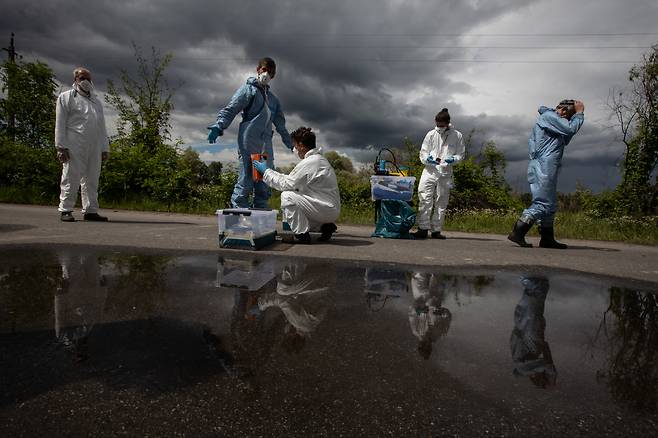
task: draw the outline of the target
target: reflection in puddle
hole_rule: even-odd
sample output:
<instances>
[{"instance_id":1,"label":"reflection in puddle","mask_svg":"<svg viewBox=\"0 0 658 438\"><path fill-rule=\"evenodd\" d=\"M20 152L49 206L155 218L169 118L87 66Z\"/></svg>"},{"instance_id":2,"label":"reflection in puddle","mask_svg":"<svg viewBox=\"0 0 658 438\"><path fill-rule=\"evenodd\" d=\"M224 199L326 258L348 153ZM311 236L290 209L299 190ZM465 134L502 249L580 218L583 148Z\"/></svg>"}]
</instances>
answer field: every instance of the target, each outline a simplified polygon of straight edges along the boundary
<instances>
[{"instance_id":1,"label":"reflection in puddle","mask_svg":"<svg viewBox=\"0 0 658 438\"><path fill-rule=\"evenodd\" d=\"M8 252L0 256L0 362L3 372L0 407L20 416L15 407L27 404L35 415L44 410L42 395L61 396L73 384L83 393L93 381L114 391L130 390L160 400L167 394L185 393L189 399L219 400L235 409L256 409L266 399L273 403L265 410L275 412L279 404L298 403L308 409L307 399L313 399L324 415L346 415L354 409L367 409L372 421L353 418L349 421L381 431L387 421L415 422L414 432L432 430L431 423L418 420L418 409L427 419L452 409L452 422L479 406L482 422L495 421L500 432L525 430L559 417L564 424L588 417L588 428L614 427L602 420L634 414L636 427L649 427L656 422L658 375L658 302L654 286L638 288L610 280L563 272L499 271L451 271L434 268L401 269L326 263L300 259L135 255L64 249L56 251ZM383 408L394 404L396 415Z\"/></svg>"},{"instance_id":2,"label":"reflection in puddle","mask_svg":"<svg viewBox=\"0 0 658 438\"><path fill-rule=\"evenodd\" d=\"M515 375L528 377L533 384L542 388L555 385L557 374L553 361L549 345L545 338L546 321L544 317L545 302L549 291L549 280L545 277L538 276L522 278L523 290L523 295L514 312L514 326L511 337L510 342Z\"/></svg>"},{"instance_id":3,"label":"reflection in puddle","mask_svg":"<svg viewBox=\"0 0 658 438\"><path fill-rule=\"evenodd\" d=\"M413 335L418 338L418 353L425 359L429 359L432 352L432 344L439 338L446 335L449 329L452 317L450 310L442 306L444 298L445 285L436 275L425 272L412 272L411 277L411 288L413 296L413 304L409 308L409 321Z\"/></svg>"}]
</instances>

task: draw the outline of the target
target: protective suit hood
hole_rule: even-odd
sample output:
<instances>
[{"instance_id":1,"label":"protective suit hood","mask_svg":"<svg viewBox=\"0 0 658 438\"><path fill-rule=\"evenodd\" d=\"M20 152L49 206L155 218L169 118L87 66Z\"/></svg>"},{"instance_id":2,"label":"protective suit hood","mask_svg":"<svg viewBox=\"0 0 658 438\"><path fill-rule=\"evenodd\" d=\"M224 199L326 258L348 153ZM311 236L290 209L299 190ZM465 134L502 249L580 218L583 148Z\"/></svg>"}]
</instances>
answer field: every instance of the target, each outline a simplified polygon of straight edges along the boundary
<instances>
[{"instance_id":1,"label":"protective suit hood","mask_svg":"<svg viewBox=\"0 0 658 438\"><path fill-rule=\"evenodd\" d=\"M261 89L269 89L270 86L261 84L256 77L249 77L246 82L248 84L257 87Z\"/></svg>"},{"instance_id":2,"label":"protective suit hood","mask_svg":"<svg viewBox=\"0 0 658 438\"><path fill-rule=\"evenodd\" d=\"M542 105L542 106L539 107L538 112L540 114L542 114L548 111L554 111L554 109L552 108L547 107Z\"/></svg>"},{"instance_id":3,"label":"protective suit hood","mask_svg":"<svg viewBox=\"0 0 658 438\"><path fill-rule=\"evenodd\" d=\"M316 148L311 149L305 153L304 158L307 158L312 156L313 155L318 155L316 154L322 155L322 151L320 147L316 147Z\"/></svg>"}]
</instances>

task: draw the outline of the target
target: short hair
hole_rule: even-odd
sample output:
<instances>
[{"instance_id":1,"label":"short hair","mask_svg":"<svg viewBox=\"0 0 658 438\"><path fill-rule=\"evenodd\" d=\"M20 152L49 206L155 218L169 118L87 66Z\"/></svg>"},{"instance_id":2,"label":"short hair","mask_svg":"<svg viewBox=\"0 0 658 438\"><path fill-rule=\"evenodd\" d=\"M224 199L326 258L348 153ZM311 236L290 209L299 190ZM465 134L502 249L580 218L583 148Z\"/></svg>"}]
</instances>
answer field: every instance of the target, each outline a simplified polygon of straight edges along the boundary
<instances>
[{"instance_id":1,"label":"short hair","mask_svg":"<svg viewBox=\"0 0 658 438\"><path fill-rule=\"evenodd\" d=\"M276 71L276 64L274 60L272 58L268 57L264 57L259 60L258 64L258 68L264 67L274 72Z\"/></svg>"},{"instance_id":2,"label":"short hair","mask_svg":"<svg viewBox=\"0 0 658 438\"><path fill-rule=\"evenodd\" d=\"M565 109L567 113L567 117L570 119L576 112L575 107L575 100L573 99L564 99L557 105L556 110L564 108Z\"/></svg>"},{"instance_id":3,"label":"short hair","mask_svg":"<svg viewBox=\"0 0 658 438\"><path fill-rule=\"evenodd\" d=\"M302 126L297 129L291 133L291 138L295 141L302 144L309 149L314 149L316 146L316 137L310 128Z\"/></svg>"},{"instance_id":4,"label":"short hair","mask_svg":"<svg viewBox=\"0 0 658 438\"><path fill-rule=\"evenodd\" d=\"M74 69L73 74L74 75L74 79L78 79L76 78L83 73L87 73L87 74L91 75L91 72L86 68L82 67L78 67Z\"/></svg>"},{"instance_id":5,"label":"short hair","mask_svg":"<svg viewBox=\"0 0 658 438\"><path fill-rule=\"evenodd\" d=\"M435 118L435 122L437 123L441 122L450 123L450 115L447 108L443 108L440 112L436 114Z\"/></svg>"}]
</instances>

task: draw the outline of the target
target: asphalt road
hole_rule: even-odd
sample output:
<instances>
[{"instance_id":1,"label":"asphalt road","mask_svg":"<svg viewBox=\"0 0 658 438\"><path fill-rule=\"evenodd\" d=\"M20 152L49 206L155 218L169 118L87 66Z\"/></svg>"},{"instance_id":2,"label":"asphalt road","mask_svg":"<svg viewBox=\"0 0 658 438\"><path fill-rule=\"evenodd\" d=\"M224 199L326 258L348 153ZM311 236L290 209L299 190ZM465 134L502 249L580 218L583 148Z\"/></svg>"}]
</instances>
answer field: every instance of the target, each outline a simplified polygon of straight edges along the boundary
<instances>
[{"instance_id":1,"label":"asphalt road","mask_svg":"<svg viewBox=\"0 0 658 438\"><path fill-rule=\"evenodd\" d=\"M571 249L555 250L536 248L528 249L520 248L510 242L502 235L446 232L448 239L416 241L370 238L374 227L339 225L339 231L331 242L308 245L296 245L280 242L259 251L260 255L282 255L288 257L307 257L331 260L348 260L407 265L469 267L491 267L529 266L565 269L589 273L658 283L658 247L606 242L564 239ZM62 223L55 207L0 204L0 248L8 246L65 244L104 247L117 247L162 250L232 252L244 253L244 250L219 249L217 224L214 216L107 210L101 211L111 219L108 223L83 222ZM75 216L80 220L82 215L75 211Z\"/></svg>"}]
</instances>

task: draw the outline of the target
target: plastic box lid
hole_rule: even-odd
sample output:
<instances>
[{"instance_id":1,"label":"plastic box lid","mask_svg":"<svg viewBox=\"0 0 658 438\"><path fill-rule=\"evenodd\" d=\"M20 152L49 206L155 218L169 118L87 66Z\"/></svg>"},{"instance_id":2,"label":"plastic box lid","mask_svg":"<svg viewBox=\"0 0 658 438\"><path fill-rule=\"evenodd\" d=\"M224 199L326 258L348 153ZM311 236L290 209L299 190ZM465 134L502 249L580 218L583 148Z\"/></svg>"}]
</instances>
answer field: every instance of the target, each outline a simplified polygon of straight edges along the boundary
<instances>
[{"instance_id":1,"label":"plastic box lid","mask_svg":"<svg viewBox=\"0 0 658 438\"><path fill-rule=\"evenodd\" d=\"M411 201L413 196L416 177L389 176L385 175L375 175L371 177L371 196L373 201L380 200L394 200Z\"/></svg>"},{"instance_id":2,"label":"plastic box lid","mask_svg":"<svg viewBox=\"0 0 658 438\"><path fill-rule=\"evenodd\" d=\"M232 208L230 209L221 209L216 211L218 222L219 233L229 234L236 236L244 236L251 237L258 236L269 233L275 230L278 210L249 209L243 208Z\"/></svg>"}]
</instances>

